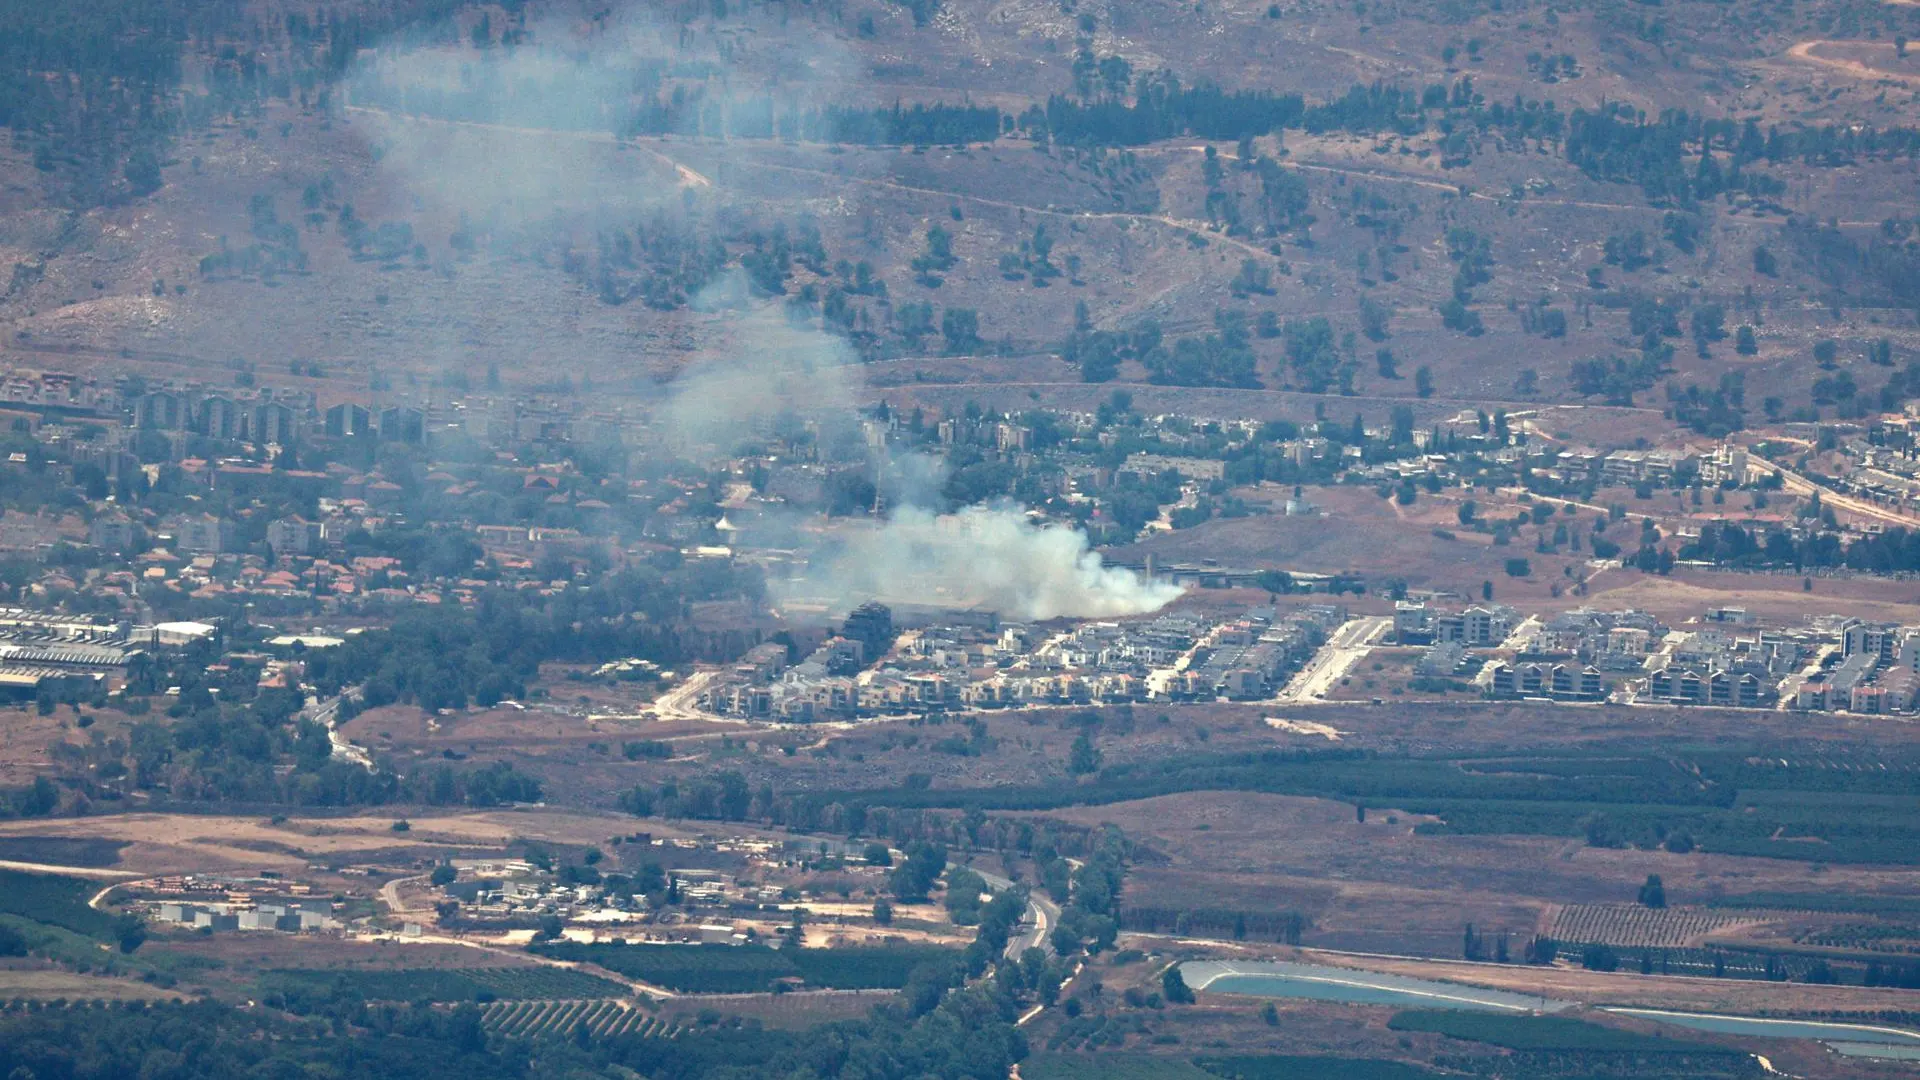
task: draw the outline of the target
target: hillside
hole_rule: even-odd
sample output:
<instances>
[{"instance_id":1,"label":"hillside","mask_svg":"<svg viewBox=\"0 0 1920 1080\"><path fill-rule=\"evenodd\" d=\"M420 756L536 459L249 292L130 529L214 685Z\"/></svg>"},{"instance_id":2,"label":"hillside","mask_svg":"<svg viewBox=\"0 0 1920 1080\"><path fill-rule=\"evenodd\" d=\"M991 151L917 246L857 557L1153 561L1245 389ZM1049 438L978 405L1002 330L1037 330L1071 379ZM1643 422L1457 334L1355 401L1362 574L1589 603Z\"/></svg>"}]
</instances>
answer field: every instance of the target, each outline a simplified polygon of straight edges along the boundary
<instances>
[{"instance_id":1,"label":"hillside","mask_svg":"<svg viewBox=\"0 0 1920 1080\"><path fill-rule=\"evenodd\" d=\"M727 311L754 296L786 294L794 317L845 336L868 358L1064 354L1067 377L1387 398L1650 405L1699 386L1679 419L1721 431L1749 412L1789 418L1905 399L1920 291L1912 242L1913 112L1920 62L1893 41L1920 23L1920 8L1850 3L1734 11L1711 3L1554 5L1050 5L953 0L939 5L716 5L658 21L475 7L380 34L296 23L266 5L184 43L176 121L151 192L129 179L90 199L38 138L17 130L1 160L0 258L14 267L0 310L17 363L311 387L324 400L364 397L376 380L417 397L493 370L506 383L640 392L699 355L745 348ZM1848 385L1816 390L1815 344L1828 339ZM896 102L932 108L887 118Z\"/></svg>"}]
</instances>

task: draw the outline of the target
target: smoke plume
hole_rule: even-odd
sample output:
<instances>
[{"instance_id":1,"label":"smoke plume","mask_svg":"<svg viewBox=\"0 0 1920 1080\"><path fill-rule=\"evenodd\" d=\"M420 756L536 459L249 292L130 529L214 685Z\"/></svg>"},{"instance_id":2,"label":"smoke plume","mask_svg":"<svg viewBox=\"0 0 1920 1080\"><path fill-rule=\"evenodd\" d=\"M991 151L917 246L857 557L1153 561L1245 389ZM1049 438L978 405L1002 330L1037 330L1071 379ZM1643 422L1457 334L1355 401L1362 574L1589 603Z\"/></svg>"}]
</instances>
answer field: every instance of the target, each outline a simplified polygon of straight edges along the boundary
<instances>
[{"instance_id":1,"label":"smoke plume","mask_svg":"<svg viewBox=\"0 0 1920 1080\"><path fill-rule=\"evenodd\" d=\"M715 180L671 159L683 143L617 137L623 113L689 71L705 71L704 84L722 102L732 93L776 92L784 101L874 104L859 61L831 36L786 29L757 43L758 63L746 63L734 44L666 23L644 5L631 4L569 20L554 15L517 27L512 47L482 31L452 28L437 47L395 42L362 57L348 83L352 116L379 140L381 169L424 203L498 230L587 228L646 210L704 212L712 204L758 215L779 182L754 166L754 150L745 143L700 141ZM1179 589L1104 565L1079 529L1035 524L1014 504L975 505L944 512L944 462L919 454L894 454L864 442L859 411L864 389L859 358L842 338L795 320L777 298L757 299L738 268L709 281L686 310L660 315L685 353L681 367L655 417L680 450L723 458L792 417L812 425L837 460L863 462L892 512L884 520L861 519L826 528L805 582L790 587L844 608L872 598L994 608L1025 619L1117 616L1155 611L1179 595ZM862 189L856 185L834 195L828 213L852 214ZM751 192L726 191L729 175L753 179ZM606 358L609 366L632 367L642 355ZM527 341L528 355L565 343Z\"/></svg>"},{"instance_id":2,"label":"smoke plume","mask_svg":"<svg viewBox=\"0 0 1920 1080\"><path fill-rule=\"evenodd\" d=\"M1105 566L1083 531L1061 526L1035 525L1016 506L981 504L940 516L916 507L901 508L877 529L850 537L840 555L818 569L814 580L847 602L872 598L925 604L986 607L1029 621L1067 617L1113 617L1154 611L1180 596L1180 588L1163 582L1149 582L1131 570Z\"/></svg>"}]
</instances>

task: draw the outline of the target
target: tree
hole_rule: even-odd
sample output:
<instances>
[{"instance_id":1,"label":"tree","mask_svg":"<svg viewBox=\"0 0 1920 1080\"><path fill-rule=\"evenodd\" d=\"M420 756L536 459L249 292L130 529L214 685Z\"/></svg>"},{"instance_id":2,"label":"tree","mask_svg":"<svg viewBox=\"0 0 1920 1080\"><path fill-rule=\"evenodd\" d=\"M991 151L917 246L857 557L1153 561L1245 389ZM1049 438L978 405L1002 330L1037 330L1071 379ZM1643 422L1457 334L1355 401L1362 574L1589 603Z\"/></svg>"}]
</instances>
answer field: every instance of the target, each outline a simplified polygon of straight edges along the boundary
<instances>
[{"instance_id":1,"label":"tree","mask_svg":"<svg viewBox=\"0 0 1920 1080\"><path fill-rule=\"evenodd\" d=\"M1423 399L1431 397L1434 389L1430 370L1427 366L1423 365L1416 370L1415 377L1415 387L1417 396Z\"/></svg>"},{"instance_id":2,"label":"tree","mask_svg":"<svg viewBox=\"0 0 1920 1080\"><path fill-rule=\"evenodd\" d=\"M894 915L893 905L886 898L880 898L873 904L872 916L876 924L883 926L891 925Z\"/></svg>"},{"instance_id":3,"label":"tree","mask_svg":"<svg viewBox=\"0 0 1920 1080\"><path fill-rule=\"evenodd\" d=\"M1507 575L1511 577L1520 578L1530 576L1531 568L1529 560L1523 557L1505 559L1504 569Z\"/></svg>"},{"instance_id":4,"label":"tree","mask_svg":"<svg viewBox=\"0 0 1920 1080\"><path fill-rule=\"evenodd\" d=\"M1658 874L1650 874L1640 889L1638 895L1638 902L1643 906L1656 909L1664 908L1666 904L1663 882Z\"/></svg>"},{"instance_id":5,"label":"tree","mask_svg":"<svg viewBox=\"0 0 1920 1080\"><path fill-rule=\"evenodd\" d=\"M892 859L891 850L887 844L880 842L875 842L867 844L863 851L863 861L870 866L886 867L892 865Z\"/></svg>"},{"instance_id":6,"label":"tree","mask_svg":"<svg viewBox=\"0 0 1920 1080\"><path fill-rule=\"evenodd\" d=\"M922 902L926 900L940 874L944 872L947 860L944 846L916 840L906 847L907 861L894 870L890 878L890 886L896 898L906 902Z\"/></svg>"},{"instance_id":7,"label":"tree","mask_svg":"<svg viewBox=\"0 0 1920 1080\"><path fill-rule=\"evenodd\" d=\"M1068 768L1070 773L1077 776L1090 774L1098 771L1100 767L1101 754L1084 731L1074 741L1071 747Z\"/></svg>"},{"instance_id":8,"label":"tree","mask_svg":"<svg viewBox=\"0 0 1920 1080\"><path fill-rule=\"evenodd\" d=\"M1378 373L1381 378L1392 380L1396 380L1400 377L1397 371L1397 361L1390 349L1382 348L1376 351L1376 364Z\"/></svg>"},{"instance_id":9,"label":"tree","mask_svg":"<svg viewBox=\"0 0 1920 1080\"><path fill-rule=\"evenodd\" d=\"M124 168L124 176L135 196L144 196L159 190L163 183L159 156L151 147L143 147L130 154Z\"/></svg>"},{"instance_id":10,"label":"tree","mask_svg":"<svg viewBox=\"0 0 1920 1080\"><path fill-rule=\"evenodd\" d=\"M114 920L113 933L120 951L124 954L130 954L136 951L146 939L146 928L144 920L132 913L123 913Z\"/></svg>"},{"instance_id":11,"label":"tree","mask_svg":"<svg viewBox=\"0 0 1920 1080\"><path fill-rule=\"evenodd\" d=\"M1464 526L1473 524L1477 511L1477 505L1474 500L1469 499L1462 502L1457 509L1456 514L1459 523Z\"/></svg>"},{"instance_id":12,"label":"tree","mask_svg":"<svg viewBox=\"0 0 1920 1080\"><path fill-rule=\"evenodd\" d=\"M1481 336L1485 331L1483 319L1478 312L1469 307L1457 296L1442 303L1437 309L1441 316L1443 326L1470 336Z\"/></svg>"},{"instance_id":13,"label":"tree","mask_svg":"<svg viewBox=\"0 0 1920 1080\"><path fill-rule=\"evenodd\" d=\"M1389 335L1389 327L1392 314L1392 308L1375 300L1371 296L1361 295L1359 302L1359 315L1362 332L1371 340L1377 342L1384 341Z\"/></svg>"},{"instance_id":14,"label":"tree","mask_svg":"<svg viewBox=\"0 0 1920 1080\"><path fill-rule=\"evenodd\" d=\"M1192 1004L1196 999L1194 993L1185 982L1177 963L1168 967L1162 977L1163 997L1171 1004Z\"/></svg>"},{"instance_id":15,"label":"tree","mask_svg":"<svg viewBox=\"0 0 1920 1080\"><path fill-rule=\"evenodd\" d=\"M537 940L549 941L559 939L564 931L564 925L561 919L555 915L548 915L541 919L535 935Z\"/></svg>"},{"instance_id":16,"label":"tree","mask_svg":"<svg viewBox=\"0 0 1920 1080\"><path fill-rule=\"evenodd\" d=\"M1755 271L1760 274L1771 277L1777 275L1777 261L1775 257L1767 247L1763 245L1755 248L1753 252L1753 266Z\"/></svg>"},{"instance_id":17,"label":"tree","mask_svg":"<svg viewBox=\"0 0 1920 1080\"><path fill-rule=\"evenodd\" d=\"M945 350L948 355L964 355L977 349L981 343L979 335L979 320L976 310L962 308L947 308L942 313L941 332L946 343Z\"/></svg>"},{"instance_id":18,"label":"tree","mask_svg":"<svg viewBox=\"0 0 1920 1080\"><path fill-rule=\"evenodd\" d=\"M1758 348L1756 335L1753 327L1749 324L1744 324L1737 328L1735 349L1737 354L1744 356L1752 356L1757 354Z\"/></svg>"},{"instance_id":19,"label":"tree","mask_svg":"<svg viewBox=\"0 0 1920 1080\"><path fill-rule=\"evenodd\" d=\"M1256 585L1273 596L1292 593L1293 583L1290 573L1282 570L1261 570L1256 577Z\"/></svg>"},{"instance_id":20,"label":"tree","mask_svg":"<svg viewBox=\"0 0 1920 1080\"><path fill-rule=\"evenodd\" d=\"M457 877L457 872L451 864L443 863L434 868L429 877L430 884L436 887L443 887L453 883Z\"/></svg>"},{"instance_id":21,"label":"tree","mask_svg":"<svg viewBox=\"0 0 1920 1080\"><path fill-rule=\"evenodd\" d=\"M1494 588L1493 583L1489 580L1483 581L1481 589L1483 600L1492 601L1494 594Z\"/></svg>"},{"instance_id":22,"label":"tree","mask_svg":"<svg viewBox=\"0 0 1920 1080\"><path fill-rule=\"evenodd\" d=\"M1278 1012L1274 1002L1270 1000L1264 1003L1260 1014L1262 1019L1268 1026L1275 1027L1279 1026L1280 1020Z\"/></svg>"}]
</instances>

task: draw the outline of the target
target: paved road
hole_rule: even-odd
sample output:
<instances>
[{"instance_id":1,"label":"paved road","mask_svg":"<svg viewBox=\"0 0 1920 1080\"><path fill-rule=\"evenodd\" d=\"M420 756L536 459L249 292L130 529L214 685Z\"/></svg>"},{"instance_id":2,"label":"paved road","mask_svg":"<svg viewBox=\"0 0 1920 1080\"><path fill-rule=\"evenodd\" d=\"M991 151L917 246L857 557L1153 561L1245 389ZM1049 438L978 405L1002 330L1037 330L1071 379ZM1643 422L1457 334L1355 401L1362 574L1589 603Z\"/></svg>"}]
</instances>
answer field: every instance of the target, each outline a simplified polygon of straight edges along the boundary
<instances>
[{"instance_id":1,"label":"paved road","mask_svg":"<svg viewBox=\"0 0 1920 1080\"><path fill-rule=\"evenodd\" d=\"M307 717L325 726L332 749L332 756L361 766L369 772L376 771L368 750L353 743L337 730L337 718L339 708L345 693L309 706Z\"/></svg>"},{"instance_id":2,"label":"paved road","mask_svg":"<svg viewBox=\"0 0 1920 1080\"><path fill-rule=\"evenodd\" d=\"M1281 704L1299 704L1318 700L1336 685L1339 680L1370 650L1372 641L1393 625L1391 617L1363 616L1350 620L1335 630L1328 640L1275 698Z\"/></svg>"},{"instance_id":3,"label":"paved road","mask_svg":"<svg viewBox=\"0 0 1920 1080\"><path fill-rule=\"evenodd\" d=\"M698 698L707 686L719 676L719 671L697 671L690 675L679 685L660 695L651 705L651 709L659 720L692 719L704 720L727 719L712 717L698 709Z\"/></svg>"},{"instance_id":4,"label":"paved road","mask_svg":"<svg viewBox=\"0 0 1920 1080\"><path fill-rule=\"evenodd\" d=\"M1061 917L1061 908L1035 888L1029 891L1027 898L1027 912L1022 924L1023 928L1010 937L1006 950L1007 957L1017 959L1027 948L1044 947L1047 937ZM976 873L991 887L997 890L1011 889L1015 885L1010 879L975 869Z\"/></svg>"},{"instance_id":5,"label":"paved road","mask_svg":"<svg viewBox=\"0 0 1920 1080\"><path fill-rule=\"evenodd\" d=\"M1767 463L1763 464L1750 464L1749 473L1777 472L1782 480L1782 490L1790 494L1810 495L1817 491L1823 505L1872 518L1884 523L1912 527L1920 524L1920 520L1910 515L1886 508L1816 483L1809 478L1780 465Z\"/></svg>"},{"instance_id":6,"label":"paved road","mask_svg":"<svg viewBox=\"0 0 1920 1080\"><path fill-rule=\"evenodd\" d=\"M408 907L400 897L401 886L427 880L428 875L414 875L416 876L398 878L388 881L379 889L379 897L393 915L401 916L430 909L417 909Z\"/></svg>"}]
</instances>

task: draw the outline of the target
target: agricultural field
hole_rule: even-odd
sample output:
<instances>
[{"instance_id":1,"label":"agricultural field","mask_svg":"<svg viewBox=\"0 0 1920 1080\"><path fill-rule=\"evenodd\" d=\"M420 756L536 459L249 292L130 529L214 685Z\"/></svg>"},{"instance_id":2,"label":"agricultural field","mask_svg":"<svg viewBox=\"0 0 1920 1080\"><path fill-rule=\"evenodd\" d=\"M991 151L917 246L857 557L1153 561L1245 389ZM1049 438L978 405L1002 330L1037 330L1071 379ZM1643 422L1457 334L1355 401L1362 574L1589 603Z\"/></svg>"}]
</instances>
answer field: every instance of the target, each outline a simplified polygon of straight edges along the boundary
<instances>
[{"instance_id":1,"label":"agricultural field","mask_svg":"<svg viewBox=\"0 0 1920 1080\"><path fill-rule=\"evenodd\" d=\"M1453 1010L1411 1010L1396 1014L1388 1024L1393 1030L1427 1032L1458 1039L1488 1043L1512 1050L1652 1054L1727 1055L1739 1052L1701 1042L1646 1035L1563 1016L1528 1016Z\"/></svg>"},{"instance_id":2,"label":"agricultural field","mask_svg":"<svg viewBox=\"0 0 1920 1080\"><path fill-rule=\"evenodd\" d=\"M1128 1053L1076 1054L1042 1053L1021 1064L1022 1080L1431 1080L1441 1074L1396 1061L1347 1057L1294 1055L1251 1055L1189 1058L1180 1056Z\"/></svg>"},{"instance_id":3,"label":"agricultural field","mask_svg":"<svg viewBox=\"0 0 1920 1080\"><path fill-rule=\"evenodd\" d=\"M1022 1080L1218 1080L1218 1076L1200 1068L1186 1057L1119 1053L1095 1054L1038 1053L1020 1064Z\"/></svg>"},{"instance_id":4,"label":"agricultural field","mask_svg":"<svg viewBox=\"0 0 1920 1080\"><path fill-rule=\"evenodd\" d=\"M1440 1075L1426 1069L1392 1060L1325 1056L1274 1055L1195 1058L1195 1063L1206 1073L1228 1080L1429 1080Z\"/></svg>"},{"instance_id":5,"label":"agricultural field","mask_svg":"<svg viewBox=\"0 0 1920 1080\"><path fill-rule=\"evenodd\" d=\"M622 945L561 942L539 946L536 952L556 959L585 962L668 989L688 993L755 993L767 991L784 980L798 980L817 988L858 990L901 988L918 965L950 959L953 951L934 946L887 946L835 949L776 950L762 946L628 944Z\"/></svg>"},{"instance_id":6,"label":"agricultural field","mask_svg":"<svg viewBox=\"0 0 1920 1080\"><path fill-rule=\"evenodd\" d=\"M266 972L258 982L263 993L351 994L370 1001L432 1001L436 1002L614 998L626 995L627 987L583 972L545 966L521 966L448 969L430 968L374 970L287 969Z\"/></svg>"},{"instance_id":7,"label":"agricultural field","mask_svg":"<svg viewBox=\"0 0 1920 1080\"><path fill-rule=\"evenodd\" d=\"M682 1026L711 1023L716 1015L753 1023L770 1030L802 1031L833 1022L867 1019L875 1006L898 999L893 991L835 991L831 992L793 992L727 996L723 999L696 995L662 999L657 1004L662 1020Z\"/></svg>"},{"instance_id":8,"label":"agricultural field","mask_svg":"<svg viewBox=\"0 0 1920 1080\"><path fill-rule=\"evenodd\" d=\"M1795 941L1801 944L1909 955L1920 952L1920 927L1909 923L1877 923L1846 922L1804 932L1795 936Z\"/></svg>"},{"instance_id":9,"label":"agricultural field","mask_svg":"<svg viewBox=\"0 0 1920 1080\"><path fill-rule=\"evenodd\" d=\"M1597 943L1616 946L1676 948L1699 944L1707 935L1729 928L1765 921L1765 913L1691 908L1654 909L1636 905L1612 905L1566 905L1556 912L1547 935L1566 943Z\"/></svg>"},{"instance_id":10,"label":"agricultural field","mask_svg":"<svg viewBox=\"0 0 1920 1080\"><path fill-rule=\"evenodd\" d=\"M102 887L102 883L69 877L0 870L0 915L12 915L86 935L104 935L112 929L113 916L87 906L87 900Z\"/></svg>"},{"instance_id":11,"label":"agricultural field","mask_svg":"<svg viewBox=\"0 0 1920 1080\"><path fill-rule=\"evenodd\" d=\"M610 1000L577 1000L573 1001L501 1001L488 1004L481 1011L482 1022L490 1031L503 1036L520 1038L567 1037L583 1026L594 1036L673 1037L680 1030L651 1014L626 1004Z\"/></svg>"}]
</instances>

